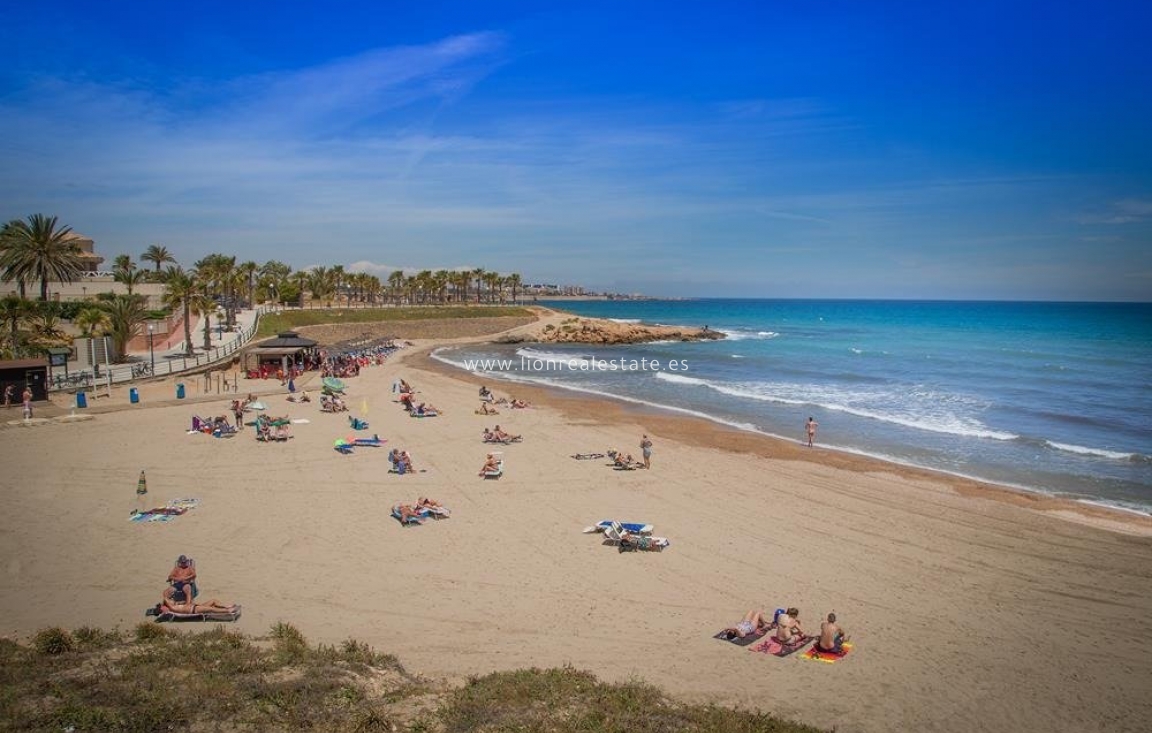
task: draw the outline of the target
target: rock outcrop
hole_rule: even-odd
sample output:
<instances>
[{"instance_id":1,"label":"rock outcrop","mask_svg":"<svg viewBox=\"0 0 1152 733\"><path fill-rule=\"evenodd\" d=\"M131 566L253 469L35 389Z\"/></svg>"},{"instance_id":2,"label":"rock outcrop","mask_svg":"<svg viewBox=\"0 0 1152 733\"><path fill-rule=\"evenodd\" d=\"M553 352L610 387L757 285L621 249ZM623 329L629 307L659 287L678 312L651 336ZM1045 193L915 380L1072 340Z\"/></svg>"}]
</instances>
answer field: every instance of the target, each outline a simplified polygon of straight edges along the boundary
<instances>
[{"instance_id":1,"label":"rock outcrop","mask_svg":"<svg viewBox=\"0 0 1152 733\"><path fill-rule=\"evenodd\" d=\"M562 320L543 323L539 327L521 335L505 337L497 340L506 343L537 342L542 343L577 343L607 345L640 343L656 341L686 341L715 340L725 338L725 333L705 328L701 329L672 326L652 326L598 319L573 317Z\"/></svg>"}]
</instances>

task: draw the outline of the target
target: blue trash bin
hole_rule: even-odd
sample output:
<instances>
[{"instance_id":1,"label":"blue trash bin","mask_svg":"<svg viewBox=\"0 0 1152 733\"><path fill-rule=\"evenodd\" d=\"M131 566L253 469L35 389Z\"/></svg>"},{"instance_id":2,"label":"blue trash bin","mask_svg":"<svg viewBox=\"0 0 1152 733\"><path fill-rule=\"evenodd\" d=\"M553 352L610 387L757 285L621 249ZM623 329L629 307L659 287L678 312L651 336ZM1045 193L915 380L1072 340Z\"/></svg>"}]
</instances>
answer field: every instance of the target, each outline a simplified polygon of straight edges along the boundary
<instances>
[{"instance_id":1,"label":"blue trash bin","mask_svg":"<svg viewBox=\"0 0 1152 733\"><path fill-rule=\"evenodd\" d=\"M76 404L77 408L86 408L87 404L86 393L82 391L76 393Z\"/></svg>"},{"instance_id":2,"label":"blue trash bin","mask_svg":"<svg viewBox=\"0 0 1152 733\"><path fill-rule=\"evenodd\" d=\"M130 403L135 404L139 402L139 396L137 387L131 387L129 393Z\"/></svg>"},{"instance_id":3,"label":"blue trash bin","mask_svg":"<svg viewBox=\"0 0 1152 733\"><path fill-rule=\"evenodd\" d=\"M185 387L184 383L176 383L176 395L177 399L185 399Z\"/></svg>"}]
</instances>

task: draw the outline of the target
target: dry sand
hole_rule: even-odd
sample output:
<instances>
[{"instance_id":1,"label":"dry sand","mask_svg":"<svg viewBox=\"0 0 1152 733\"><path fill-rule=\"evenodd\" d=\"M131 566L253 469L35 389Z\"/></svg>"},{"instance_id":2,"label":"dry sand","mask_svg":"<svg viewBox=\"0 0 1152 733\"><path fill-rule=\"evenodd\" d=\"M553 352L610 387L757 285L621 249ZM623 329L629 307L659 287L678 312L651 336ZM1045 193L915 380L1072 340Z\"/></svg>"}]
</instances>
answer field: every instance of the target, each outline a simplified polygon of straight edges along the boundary
<instances>
[{"instance_id":1,"label":"dry sand","mask_svg":"<svg viewBox=\"0 0 1152 733\"><path fill-rule=\"evenodd\" d=\"M841 731L940 730L1146 730L1152 711L1152 544L1146 523L1078 511L1026 500L990 487L744 435L703 422L515 387L535 408L479 417L473 378L447 373L414 351L348 381L350 406L390 445L410 450L420 474L388 475L385 447L339 456L332 442L351 433L345 415L320 414L318 404L292 406L274 383L260 384L271 412L309 419L287 444L259 444L249 428L234 440L184 434L193 413L225 413L230 395L177 403L165 382L143 390L141 404L128 408L123 394L95 402L91 420L0 429L4 462L0 519L0 632L22 637L48 625L134 626L159 596L174 558L183 552L197 559L202 597L243 603L240 630L261 635L277 620L293 622L311 641L337 642L352 636L399 657L414 672L453 679L497 669L572 664L613 680L641 677L684 699L759 708ZM750 608L798 605L806 628L834 609L858 645L851 656L835 666L756 653L710 638ZM650 522L674 543L663 553L619 553L580 529L603 518ZM202 505L170 523L131 524L137 474L146 468L152 505L194 496ZM642 432L655 440L652 471L616 472L599 460L575 461L568 454L618 447L636 453ZM496 482L476 476L486 452L479 430L496 422L526 441L504 448L506 475ZM450 520L403 529L388 515L392 504L432 495L454 510ZM447 414L433 419L411 419L392 400L391 383L401 375Z\"/></svg>"}]
</instances>

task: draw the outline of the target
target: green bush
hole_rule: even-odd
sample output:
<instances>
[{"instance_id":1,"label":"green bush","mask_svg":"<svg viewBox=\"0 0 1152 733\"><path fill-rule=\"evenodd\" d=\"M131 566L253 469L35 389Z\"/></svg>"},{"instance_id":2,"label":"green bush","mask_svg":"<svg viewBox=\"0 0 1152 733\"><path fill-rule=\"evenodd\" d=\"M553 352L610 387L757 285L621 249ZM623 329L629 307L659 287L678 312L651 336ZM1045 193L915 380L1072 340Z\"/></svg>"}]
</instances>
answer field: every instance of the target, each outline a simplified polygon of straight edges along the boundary
<instances>
[{"instance_id":1,"label":"green bush","mask_svg":"<svg viewBox=\"0 0 1152 733\"><path fill-rule=\"evenodd\" d=\"M72 651L75 645L71 633L59 627L52 627L38 631L33 640L33 646L40 653L46 655L57 655Z\"/></svg>"}]
</instances>

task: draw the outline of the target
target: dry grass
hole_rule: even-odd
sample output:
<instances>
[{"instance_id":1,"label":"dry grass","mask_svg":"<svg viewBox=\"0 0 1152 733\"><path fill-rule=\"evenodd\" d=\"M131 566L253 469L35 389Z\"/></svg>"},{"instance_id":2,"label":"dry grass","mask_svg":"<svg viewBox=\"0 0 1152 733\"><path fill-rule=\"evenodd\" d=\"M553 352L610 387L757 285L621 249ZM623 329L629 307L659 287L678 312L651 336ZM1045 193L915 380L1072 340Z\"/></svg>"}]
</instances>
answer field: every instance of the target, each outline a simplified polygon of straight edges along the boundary
<instances>
[{"instance_id":1,"label":"dry grass","mask_svg":"<svg viewBox=\"0 0 1152 733\"><path fill-rule=\"evenodd\" d=\"M486 675L454 688L423 680L406 672L398 660L351 639L338 646L311 646L291 624L277 623L265 638L250 638L221 626L199 633L181 633L153 623L141 624L128 634L88 628L44 630L27 646L0 639L0 731L263 731L267 730L368 731L523 731L661 733L677 731L795 733L815 730L757 713L674 703L655 688L639 683L605 685L590 674L572 669L528 670Z\"/></svg>"}]
</instances>

